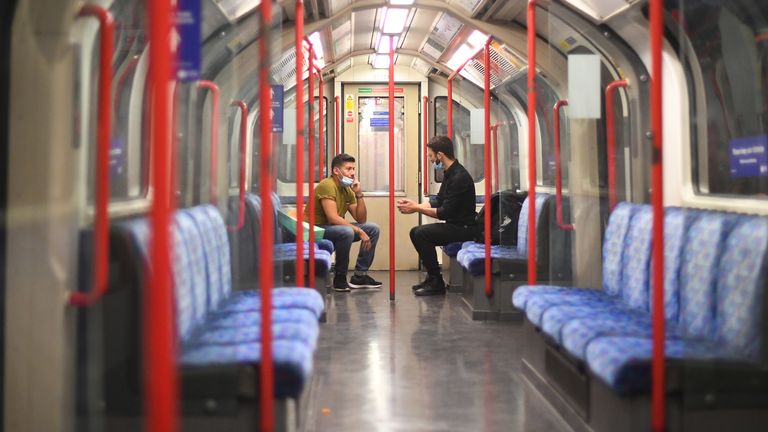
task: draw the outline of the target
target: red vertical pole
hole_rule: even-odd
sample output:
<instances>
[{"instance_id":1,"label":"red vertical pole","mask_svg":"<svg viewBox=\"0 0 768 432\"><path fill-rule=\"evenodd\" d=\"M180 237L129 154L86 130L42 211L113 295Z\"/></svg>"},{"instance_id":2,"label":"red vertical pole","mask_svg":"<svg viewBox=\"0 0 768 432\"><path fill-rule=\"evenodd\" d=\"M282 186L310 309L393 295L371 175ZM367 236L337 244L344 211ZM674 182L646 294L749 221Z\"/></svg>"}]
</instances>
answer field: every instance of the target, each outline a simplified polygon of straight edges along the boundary
<instances>
[{"instance_id":1,"label":"red vertical pole","mask_svg":"<svg viewBox=\"0 0 768 432\"><path fill-rule=\"evenodd\" d=\"M495 125L491 126L491 132L492 134L491 141L493 148L493 186L496 192L500 191L499 178L499 172L498 149L498 133L497 133L500 123Z\"/></svg>"},{"instance_id":2,"label":"red vertical pole","mask_svg":"<svg viewBox=\"0 0 768 432\"><path fill-rule=\"evenodd\" d=\"M218 151L219 105L220 92L218 87L214 82L205 80L198 81L198 87L208 89L211 93L211 125L210 148L210 170L209 199L211 203L215 205L217 200L217 185Z\"/></svg>"},{"instance_id":3,"label":"red vertical pole","mask_svg":"<svg viewBox=\"0 0 768 432\"><path fill-rule=\"evenodd\" d=\"M452 141L453 139L452 116L452 104L453 100L452 98L453 92L452 83L453 75L448 79L447 90L447 135Z\"/></svg>"},{"instance_id":4,"label":"red vertical pole","mask_svg":"<svg viewBox=\"0 0 768 432\"><path fill-rule=\"evenodd\" d=\"M92 290L88 293L80 292L70 293L69 300L70 305L85 306L93 304L106 293L108 286L109 258L109 225L108 204L110 196L109 158L111 130L111 107L112 67L114 32L114 21L112 15L104 8L93 5L84 5L80 10L78 17L93 16L99 20L101 28L100 41L100 57L98 91L98 122L97 129L96 188L93 245L94 269Z\"/></svg>"},{"instance_id":5,"label":"red vertical pole","mask_svg":"<svg viewBox=\"0 0 768 432\"><path fill-rule=\"evenodd\" d=\"M325 178L325 169L326 163L324 151L325 142L324 129L325 115L324 82L322 75L322 70L316 67L318 73L319 81L319 132L319 149L318 162L320 173L319 171L320 179Z\"/></svg>"},{"instance_id":6,"label":"red vertical pole","mask_svg":"<svg viewBox=\"0 0 768 432\"><path fill-rule=\"evenodd\" d=\"M236 100L231 103L231 105L239 108L241 114L240 127L239 167L239 194L238 219L236 227L228 227L232 230L239 230L243 228L245 217L245 179L246 159L247 133L248 117L249 111L245 102L241 100Z\"/></svg>"},{"instance_id":7,"label":"red vertical pole","mask_svg":"<svg viewBox=\"0 0 768 432\"><path fill-rule=\"evenodd\" d=\"M422 152L423 160L422 168L423 172L423 192L425 197L429 196L428 179L429 178L428 173L427 147L428 137L428 99L425 95L422 100L422 112L423 134L423 148Z\"/></svg>"},{"instance_id":8,"label":"red vertical pole","mask_svg":"<svg viewBox=\"0 0 768 432\"><path fill-rule=\"evenodd\" d=\"M615 155L616 140L615 133L615 117L614 94L619 87L625 87L629 84L627 79L612 81L607 87L605 93L606 115L607 154L609 194L609 207L612 212L617 203L616 190L616 178Z\"/></svg>"},{"instance_id":9,"label":"red vertical pole","mask_svg":"<svg viewBox=\"0 0 768 432\"><path fill-rule=\"evenodd\" d=\"M295 17L296 23L295 35L296 67L296 125L297 129L296 136L296 217L297 221L296 230L296 257L295 262L296 284L300 287L304 286L303 231L303 226L301 222L304 203L303 197L304 189L304 117L303 94L303 67L304 61L303 46L304 36L303 32L304 8L302 0L297 0Z\"/></svg>"},{"instance_id":10,"label":"red vertical pole","mask_svg":"<svg viewBox=\"0 0 768 432\"><path fill-rule=\"evenodd\" d=\"M314 184L315 180L314 171L314 148L315 144L314 135L314 57L314 51L311 42L307 41L309 45L308 86L308 116L309 122L308 127L309 139L308 160L307 164L308 170L309 201L308 206L308 211L309 219L312 220L315 211L314 192ZM315 247L314 230L312 225L309 225L308 246L309 257L308 270L309 286L314 288L315 276Z\"/></svg>"},{"instance_id":11,"label":"red vertical pole","mask_svg":"<svg viewBox=\"0 0 768 432\"><path fill-rule=\"evenodd\" d=\"M556 220L560 229L571 231L575 228L572 224L565 224L563 220L562 186L561 151L560 122L560 110L562 106L567 106L568 104L567 100L558 100L553 107L554 129L553 133L554 137L555 153L556 209Z\"/></svg>"},{"instance_id":12,"label":"red vertical pole","mask_svg":"<svg viewBox=\"0 0 768 432\"><path fill-rule=\"evenodd\" d=\"M324 82L322 76L322 70L315 65L320 84L319 87L319 125L318 166L320 179L324 178L325 167L324 144L324 88ZM312 238L310 243L311 253L310 259L311 263L310 272L310 287L315 287L314 260L314 237L315 215L314 204L315 206L314 195L314 183L310 183L310 198L312 205L309 216L309 224Z\"/></svg>"},{"instance_id":13,"label":"red vertical pole","mask_svg":"<svg viewBox=\"0 0 768 432\"><path fill-rule=\"evenodd\" d=\"M394 136L394 114L395 110L394 95L394 50L393 37L389 35L389 84L388 88L389 118L389 219L389 258L390 266L389 270L390 286L390 300L395 301L395 216L394 209L395 205L394 196L394 186L395 178L394 161L395 157Z\"/></svg>"},{"instance_id":14,"label":"red vertical pole","mask_svg":"<svg viewBox=\"0 0 768 432\"><path fill-rule=\"evenodd\" d=\"M665 428L665 372L664 368L665 348L664 283L664 245L663 226L664 222L663 197L663 128L662 67L663 21L664 0L650 0L651 73L651 118L653 143L652 162L652 170L653 246L652 254L653 270L653 297L652 301L653 331L652 392L652 412L651 427L654 432L662 432Z\"/></svg>"},{"instance_id":15,"label":"red vertical pole","mask_svg":"<svg viewBox=\"0 0 768 432\"><path fill-rule=\"evenodd\" d=\"M528 196L529 203L528 212L528 283L532 285L536 284L536 228L535 223L536 199L536 96L535 79L536 75L536 0L529 0L527 7L527 32L528 66L527 80L528 88Z\"/></svg>"},{"instance_id":16,"label":"red vertical pole","mask_svg":"<svg viewBox=\"0 0 768 432\"><path fill-rule=\"evenodd\" d=\"M340 154L340 133L341 111L341 103L340 96L337 95L335 98L336 107L335 124L335 155Z\"/></svg>"},{"instance_id":17,"label":"red vertical pole","mask_svg":"<svg viewBox=\"0 0 768 432\"><path fill-rule=\"evenodd\" d=\"M172 231L173 196L171 188L172 157L170 86L172 79L171 21L174 10L169 0L147 0L150 44L153 48L150 52L148 73L151 91L151 106L154 112L150 137L154 160L151 166L153 172L151 178L153 194L150 215L150 260L152 267L149 273L149 289L144 292L144 315L143 336L145 341L144 364L145 411L147 415L146 427L149 432L173 432L178 430L177 414L178 410L178 388L176 362L176 349L171 258L173 254Z\"/></svg>"},{"instance_id":18,"label":"red vertical pole","mask_svg":"<svg viewBox=\"0 0 768 432\"><path fill-rule=\"evenodd\" d=\"M490 207L491 203L491 160L490 108L490 76L491 72L490 67L490 46L491 40L490 38L485 42L484 51L484 158L484 168L486 180L484 183L484 194L486 210L484 213L484 241L485 263L485 295L489 297L493 294L491 284L491 259L490 255L491 251L491 211Z\"/></svg>"},{"instance_id":19,"label":"red vertical pole","mask_svg":"<svg viewBox=\"0 0 768 432\"><path fill-rule=\"evenodd\" d=\"M262 250L260 256L260 281L262 306L261 335L262 355L259 380L260 386L259 407L261 431L270 432L274 431L274 379L272 345L272 291L274 262L272 262L274 237L270 234L274 231L274 212L272 202L272 164L271 160L272 140L272 127L269 114L272 107L270 77L270 31L272 20L271 1L262 1L260 5L261 22L259 27L267 30L261 32L259 41L260 131L260 192L263 210L262 221L262 231L270 235L262 235Z\"/></svg>"}]
</instances>

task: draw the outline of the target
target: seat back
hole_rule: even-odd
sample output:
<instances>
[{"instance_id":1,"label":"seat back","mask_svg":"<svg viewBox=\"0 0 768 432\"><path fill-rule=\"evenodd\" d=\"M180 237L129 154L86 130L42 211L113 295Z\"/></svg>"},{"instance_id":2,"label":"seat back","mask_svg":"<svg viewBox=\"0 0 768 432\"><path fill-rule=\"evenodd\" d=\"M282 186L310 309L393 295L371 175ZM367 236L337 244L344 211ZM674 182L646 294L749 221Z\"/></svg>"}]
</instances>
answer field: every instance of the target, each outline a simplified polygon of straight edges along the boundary
<instances>
[{"instance_id":1,"label":"seat back","mask_svg":"<svg viewBox=\"0 0 768 432\"><path fill-rule=\"evenodd\" d=\"M623 265L620 273L621 281L620 291L624 302L636 309L648 310L648 296L650 281L649 269L651 250L651 241L652 211L650 206L643 205L638 207L631 217L622 254Z\"/></svg>"},{"instance_id":2,"label":"seat back","mask_svg":"<svg viewBox=\"0 0 768 432\"><path fill-rule=\"evenodd\" d=\"M602 255L602 276L603 288L608 294L617 295L620 291L623 261L622 258L622 253L626 236L632 216L639 206L626 202L622 202L615 208L610 217L608 225L605 232Z\"/></svg>"},{"instance_id":3,"label":"seat back","mask_svg":"<svg viewBox=\"0 0 768 432\"><path fill-rule=\"evenodd\" d=\"M768 220L761 217L742 217L733 229L724 244L724 252L720 261L716 287L716 299L717 303L715 311L716 322L715 337L718 344L739 357L754 360L766 356L762 353L765 305L766 271L766 258L768 246Z\"/></svg>"},{"instance_id":4,"label":"seat back","mask_svg":"<svg viewBox=\"0 0 768 432\"><path fill-rule=\"evenodd\" d=\"M664 291L665 318L670 322L677 323L679 312L680 278L682 266L683 247L689 228L699 213L679 208L665 208L664 245L665 268L664 275L665 286ZM652 296L649 295L649 303L648 310L651 311ZM653 272L651 267L648 272Z\"/></svg>"},{"instance_id":5,"label":"seat back","mask_svg":"<svg viewBox=\"0 0 768 432\"><path fill-rule=\"evenodd\" d=\"M537 240L536 244L537 254L537 261L541 262L545 258L543 254L547 252L548 244L548 224L542 222L542 217L548 213L543 211L551 198L551 195L543 193L537 193L535 200L535 212L536 234ZM521 208L518 220L517 243L516 248L521 255L527 254L528 248L528 213L530 204L528 198L526 198Z\"/></svg>"}]
</instances>

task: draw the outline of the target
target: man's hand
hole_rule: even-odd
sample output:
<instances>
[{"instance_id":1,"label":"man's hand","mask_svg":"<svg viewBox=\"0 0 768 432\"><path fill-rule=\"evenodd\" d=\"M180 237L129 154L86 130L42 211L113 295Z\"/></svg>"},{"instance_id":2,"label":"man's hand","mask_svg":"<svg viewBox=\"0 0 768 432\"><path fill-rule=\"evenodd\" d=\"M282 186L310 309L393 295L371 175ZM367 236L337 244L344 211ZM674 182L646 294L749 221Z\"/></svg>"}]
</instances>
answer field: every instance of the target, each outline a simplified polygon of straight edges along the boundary
<instances>
[{"instance_id":1,"label":"man's hand","mask_svg":"<svg viewBox=\"0 0 768 432\"><path fill-rule=\"evenodd\" d=\"M398 209L402 214L411 214L417 211L417 205L414 201L407 199L401 199L396 202Z\"/></svg>"},{"instance_id":2,"label":"man's hand","mask_svg":"<svg viewBox=\"0 0 768 432\"><path fill-rule=\"evenodd\" d=\"M371 247L371 241L369 236L360 228L358 228L359 232L358 233L360 237L361 241L361 250L365 250L366 251L370 249Z\"/></svg>"},{"instance_id":3,"label":"man's hand","mask_svg":"<svg viewBox=\"0 0 768 432\"><path fill-rule=\"evenodd\" d=\"M351 189L356 196L360 196L362 194L361 185L359 181L355 178L351 187Z\"/></svg>"}]
</instances>

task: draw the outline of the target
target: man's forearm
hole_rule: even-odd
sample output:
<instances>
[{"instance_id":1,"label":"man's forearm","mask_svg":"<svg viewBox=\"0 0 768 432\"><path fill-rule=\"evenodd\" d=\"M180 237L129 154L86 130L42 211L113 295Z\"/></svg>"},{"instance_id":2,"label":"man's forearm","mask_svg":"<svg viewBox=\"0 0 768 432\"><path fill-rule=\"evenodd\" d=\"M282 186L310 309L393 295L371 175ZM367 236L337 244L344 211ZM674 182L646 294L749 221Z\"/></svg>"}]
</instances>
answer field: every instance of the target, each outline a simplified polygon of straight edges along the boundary
<instances>
[{"instance_id":1,"label":"man's forearm","mask_svg":"<svg viewBox=\"0 0 768 432\"><path fill-rule=\"evenodd\" d=\"M367 209L364 198L364 194L358 197L356 195L357 203L355 218L358 223L365 223L367 220Z\"/></svg>"},{"instance_id":2,"label":"man's forearm","mask_svg":"<svg viewBox=\"0 0 768 432\"><path fill-rule=\"evenodd\" d=\"M437 219L437 210L436 208L432 208L430 204L428 203L422 203L417 207L417 211L422 214Z\"/></svg>"}]
</instances>

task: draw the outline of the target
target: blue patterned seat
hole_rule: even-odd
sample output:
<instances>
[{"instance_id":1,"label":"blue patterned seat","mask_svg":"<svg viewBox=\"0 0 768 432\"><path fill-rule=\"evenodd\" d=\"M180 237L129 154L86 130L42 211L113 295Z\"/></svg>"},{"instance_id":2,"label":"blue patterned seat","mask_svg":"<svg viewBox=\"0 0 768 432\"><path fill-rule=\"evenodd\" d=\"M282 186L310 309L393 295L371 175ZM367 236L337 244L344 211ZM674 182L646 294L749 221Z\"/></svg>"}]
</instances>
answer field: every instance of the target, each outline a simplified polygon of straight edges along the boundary
<instances>
[{"instance_id":1,"label":"blue patterned seat","mask_svg":"<svg viewBox=\"0 0 768 432\"><path fill-rule=\"evenodd\" d=\"M526 198L522 206L518 223L518 237L516 246L495 245L491 246L491 260L506 260L523 262L527 261L528 247L528 219L527 215L530 201ZM484 243L470 241L462 243L461 251L457 252L456 258L460 265L474 276L481 276L485 274L485 262ZM543 229L541 222L544 208L551 196L547 194L536 193L535 212L536 230ZM537 248L537 259L540 255L539 252L541 248Z\"/></svg>"},{"instance_id":2,"label":"blue patterned seat","mask_svg":"<svg viewBox=\"0 0 768 432\"><path fill-rule=\"evenodd\" d=\"M747 363L757 361L763 355L762 308L766 278L766 260L768 245L768 219L753 217L737 218L731 215L704 212L691 226L683 251L682 268L680 274L680 300L679 323L676 330L666 342L666 359L723 359ZM593 373L617 391L623 393L643 392L648 390L652 340L648 337L602 336L591 339L586 348L586 361Z\"/></svg>"},{"instance_id":3,"label":"blue patterned seat","mask_svg":"<svg viewBox=\"0 0 768 432\"><path fill-rule=\"evenodd\" d=\"M442 247L442 248L446 255L452 258L455 258L460 250L461 250L462 244L461 242L454 242L456 243L451 243Z\"/></svg>"},{"instance_id":4,"label":"blue patterned seat","mask_svg":"<svg viewBox=\"0 0 768 432\"><path fill-rule=\"evenodd\" d=\"M272 291L273 295L272 298L273 308L282 309L302 309L310 311L319 319L324 309L324 299L315 289L288 288L277 288ZM235 291L225 304L219 310L226 312L240 312L261 310L261 300L260 291L256 290L249 290L245 291Z\"/></svg>"},{"instance_id":5,"label":"blue patterned seat","mask_svg":"<svg viewBox=\"0 0 768 432\"><path fill-rule=\"evenodd\" d=\"M184 346L188 347L204 345L237 344L256 342L261 341L261 319L257 318L244 325L235 327L222 327L210 328L206 326L202 327L200 332L192 337ZM319 332L318 321L312 322L281 322L273 323L271 331L273 340L299 341L314 349L316 345ZM252 313L250 314L241 314L247 317L256 317L261 315Z\"/></svg>"},{"instance_id":6,"label":"blue patterned seat","mask_svg":"<svg viewBox=\"0 0 768 432\"><path fill-rule=\"evenodd\" d=\"M240 327L260 325L262 317L260 309L239 312L225 311L209 314L206 321L206 327L211 328L217 328ZM272 323L301 323L309 326L317 324L318 318L315 312L301 308L275 308L272 312Z\"/></svg>"}]
</instances>

